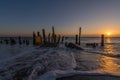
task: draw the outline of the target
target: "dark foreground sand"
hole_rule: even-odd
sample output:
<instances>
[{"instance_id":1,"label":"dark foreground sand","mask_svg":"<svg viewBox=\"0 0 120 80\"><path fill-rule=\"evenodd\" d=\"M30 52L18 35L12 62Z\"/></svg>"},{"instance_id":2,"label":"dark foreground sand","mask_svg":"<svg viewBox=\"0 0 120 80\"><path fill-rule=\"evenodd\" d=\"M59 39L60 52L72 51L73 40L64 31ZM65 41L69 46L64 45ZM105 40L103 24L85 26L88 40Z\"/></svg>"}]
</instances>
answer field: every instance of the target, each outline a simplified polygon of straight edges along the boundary
<instances>
[{"instance_id":1,"label":"dark foreground sand","mask_svg":"<svg viewBox=\"0 0 120 80\"><path fill-rule=\"evenodd\" d=\"M57 80L120 80L120 77L108 76L97 76L99 75L94 76L86 75L74 75L76 76L72 76L60 78L56 79Z\"/></svg>"}]
</instances>

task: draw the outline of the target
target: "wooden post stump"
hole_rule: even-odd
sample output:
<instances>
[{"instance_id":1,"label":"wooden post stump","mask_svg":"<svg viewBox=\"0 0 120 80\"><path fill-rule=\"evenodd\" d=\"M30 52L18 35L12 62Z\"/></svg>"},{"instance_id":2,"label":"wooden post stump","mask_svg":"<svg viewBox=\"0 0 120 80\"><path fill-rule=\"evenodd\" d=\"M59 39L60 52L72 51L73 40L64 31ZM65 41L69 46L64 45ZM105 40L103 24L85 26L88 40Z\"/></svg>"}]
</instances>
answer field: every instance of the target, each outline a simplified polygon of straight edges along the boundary
<instances>
[{"instance_id":1,"label":"wooden post stump","mask_svg":"<svg viewBox=\"0 0 120 80\"><path fill-rule=\"evenodd\" d=\"M18 38L19 42L19 46L20 45L22 44L21 37L20 35Z\"/></svg>"},{"instance_id":2,"label":"wooden post stump","mask_svg":"<svg viewBox=\"0 0 120 80\"><path fill-rule=\"evenodd\" d=\"M78 35L76 35L76 38L75 43L78 44Z\"/></svg>"},{"instance_id":3,"label":"wooden post stump","mask_svg":"<svg viewBox=\"0 0 120 80\"><path fill-rule=\"evenodd\" d=\"M104 34L102 34L101 37L101 46L104 46Z\"/></svg>"},{"instance_id":4,"label":"wooden post stump","mask_svg":"<svg viewBox=\"0 0 120 80\"><path fill-rule=\"evenodd\" d=\"M55 43L55 35L54 26L52 26L52 43Z\"/></svg>"},{"instance_id":5,"label":"wooden post stump","mask_svg":"<svg viewBox=\"0 0 120 80\"><path fill-rule=\"evenodd\" d=\"M78 43L80 46L81 42L81 26L79 29L79 43Z\"/></svg>"},{"instance_id":6,"label":"wooden post stump","mask_svg":"<svg viewBox=\"0 0 120 80\"><path fill-rule=\"evenodd\" d=\"M64 41L64 36L62 36L61 44L62 43L63 45Z\"/></svg>"},{"instance_id":7,"label":"wooden post stump","mask_svg":"<svg viewBox=\"0 0 120 80\"><path fill-rule=\"evenodd\" d=\"M35 40L36 35L34 31L33 33L33 44L34 46L36 41Z\"/></svg>"},{"instance_id":8,"label":"wooden post stump","mask_svg":"<svg viewBox=\"0 0 120 80\"><path fill-rule=\"evenodd\" d=\"M59 44L60 42L61 36L59 34L57 43Z\"/></svg>"},{"instance_id":9,"label":"wooden post stump","mask_svg":"<svg viewBox=\"0 0 120 80\"><path fill-rule=\"evenodd\" d=\"M51 36L49 32L48 37L48 43L51 43Z\"/></svg>"},{"instance_id":10,"label":"wooden post stump","mask_svg":"<svg viewBox=\"0 0 120 80\"><path fill-rule=\"evenodd\" d=\"M45 29L42 29L43 35L43 43L46 44L46 38L45 33Z\"/></svg>"}]
</instances>

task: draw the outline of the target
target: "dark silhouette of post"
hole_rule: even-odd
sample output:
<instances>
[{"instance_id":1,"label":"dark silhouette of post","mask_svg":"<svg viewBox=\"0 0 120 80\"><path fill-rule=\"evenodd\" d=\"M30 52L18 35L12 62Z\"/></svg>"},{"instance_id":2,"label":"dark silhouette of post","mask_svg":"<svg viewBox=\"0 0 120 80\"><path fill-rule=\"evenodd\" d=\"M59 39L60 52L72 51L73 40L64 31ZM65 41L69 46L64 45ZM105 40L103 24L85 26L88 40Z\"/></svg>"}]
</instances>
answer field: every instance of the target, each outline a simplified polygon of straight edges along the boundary
<instances>
[{"instance_id":1,"label":"dark silhouette of post","mask_svg":"<svg viewBox=\"0 0 120 80\"><path fill-rule=\"evenodd\" d=\"M11 45L15 45L16 43L15 39L11 37L10 38L10 43Z\"/></svg>"},{"instance_id":2,"label":"dark silhouette of post","mask_svg":"<svg viewBox=\"0 0 120 80\"><path fill-rule=\"evenodd\" d=\"M76 38L75 43L78 44L78 35L76 35Z\"/></svg>"},{"instance_id":3,"label":"dark silhouette of post","mask_svg":"<svg viewBox=\"0 0 120 80\"><path fill-rule=\"evenodd\" d=\"M52 26L52 42L55 43L55 35L54 26Z\"/></svg>"},{"instance_id":4,"label":"dark silhouette of post","mask_svg":"<svg viewBox=\"0 0 120 80\"><path fill-rule=\"evenodd\" d=\"M102 34L101 37L101 46L104 46L104 34Z\"/></svg>"},{"instance_id":5,"label":"dark silhouette of post","mask_svg":"<svg viewBox=\"0 0 120 80\"><path fill-rule=\"evenodd\" d=\"M62 43L63 45L64 40L64 36L62 36L61 44Z\"/></svg>"},{"instance_id":6,"label":"dark silhouette of post","mask_svg":"<svg viewBox=\"0 0 120 80\"><path fill-rule=\"evenodd\" d=\"M26 45L29 45L29 40L26 40Z\"/></svg>"},{"instance_id":7,"label":"dark silhouette of post","mask_svg":"<svg viewBox=\"0 0 120 80\"><path fill-rule=\"evenodd\" d=\"M37 32L37 36L40 36L40 32Z\"/></svg>"},{"instance_id":8,"label":"dark silhouette of post","mask_svg":"<svg viewBox=\"0 0 120 80\"><path fill-rule=\"evenodd\" d=\"M23 44L25 44L25 42L27 41L23 40Z\"/></svg>"},{"instance_id":9,"label":"dark silhouette of post","mask_svg":"<svg viewBox=\"0 0 120 80\"><path fill-rule=\"evenodd\" d=\"M21 36L18 37L19 43L20 46L22 43Z\"/></svg>"},{"instance_id":10,"label":"dark silhouette of post","mask_svg":"<svg viewBox=\"0 0 120 80\"><path fill-rule=\"evenodd\" d=\"M36 35L34 31L33 33L33 44L34 46L36 41L35 40Z\"/></svg>"},{"instance_id":11,"label":"dark silhouette of post","mask_svg":"<svg viewBox=\"0 0 120 80\"><path fill-rule=\"evenodd\" d=\"M59 44L60 43L61 35L60 36L59 34L57 43Z\"/></svg>"},{"instance_id":12,"label":"dark silhouette of post","mask_svg":"<svg viewBox=\"0 0 120 80\"><path fill-rule=\"evenodd\" d=\"M58 42L57 41L57 35L54 35L54 43Z\"/></svg>"},{"instance_id":13,"label":"dark silhouette of post","mask_svg":"<svg viewBox=\"0 0 120 80\"><path fill-rule=\"evenodd\" d=\"M46 44L46 40L45 33L45 29L42 29L43 35L43 43Z\"/></svg>"},{"instance_id":14,"label":"dark silhouette of post","mask_svg":"<svg viewBox=\"0 0 120 80\"><path fill-rule=\"evenodd\" d=\"M9 40L7 39L4 40L6 44L9 44Z\"/></svg>"},{"instance_id":15,"label":"dark silhouette of post","mask_svg":"<svg viewBox=\"0 0 120 80\"><path fill-rule=\"evenodd\" d=\"M50 38L51 40L50 32L48 35L48 43L52 42L51 41Z\"/></svg>"},{"instance_id":16,"label":"dark silhouette of post","mask_svg":"<svg viewBox=\"0 0 120 80\"><path fill-rule=\"evenodd\" d=\"M78 43L80 46L81 42L81 26L79 29L79 43Z\"/></svg>"},{"instance_id":17,"label":"dark silhouette of post","mask_svg":"<svg viewBox=\"0 0 120 80\"><path fill-rule=\"evenodd\" d=\"M1 40L0 43L1 44L4 42Z\"/></svg>"}]
</instances>

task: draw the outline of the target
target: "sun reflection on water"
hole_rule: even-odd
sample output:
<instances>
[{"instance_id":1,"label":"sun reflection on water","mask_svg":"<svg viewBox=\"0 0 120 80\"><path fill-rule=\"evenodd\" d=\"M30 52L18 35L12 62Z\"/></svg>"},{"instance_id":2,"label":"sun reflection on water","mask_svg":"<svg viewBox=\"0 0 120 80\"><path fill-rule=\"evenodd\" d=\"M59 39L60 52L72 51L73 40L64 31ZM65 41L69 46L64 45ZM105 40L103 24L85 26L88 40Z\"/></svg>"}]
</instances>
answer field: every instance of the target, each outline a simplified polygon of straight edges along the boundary
<instances>
[{"instance_id":1,"label":"sun reflection on water","mask_svg":"<svg viewBox=\"0 0 120 80\"><path fill-rule=\"evenodd\" d=\"M106 43L108 43L104 46L103 53L106 54L113 54L114 55L116 51L114 48L114 45L110 44L112 42L111 39L112 38L106 38Z\"/></svg>"},{"instance_id":2,"label":"sun reflection on water","mask_svg":"<svg viewBox=\"0 0 120 80\"><path fill-rule=\"evenodd\" d=\"M103 55L104 54L107 56L102 55L100 58L100 62L99 65L101 66L101 70L102 72L106 72L110 73L119 74L120 76L120 60L114 57L112 57L112 55L116 55L116 51L117 52L114 47L114 45L108 44L106 44L103 51ZM106 38L106 42L109 43L111 43L111 39L110 38Z\"/></svg>"},{"instance_id":3,"label":"sun reflection on water","mask_svg":"<svg viewBox=\"0 0 120 80\"><path fill-rule=\"evenodd\" d=\"M100 60L101 71L103 72L114 73L114 74L117 73L118 74L119 73L120 74L119 66L116 62L116 59L104 56L102 56Z\"/></svg>"},{"instance_id":4,"label":"sun reflection on water","mask_svg":"<svg viewBox=\"0 0 120 80\"><path fill-rule=\"evenodd\" d=\"M106 43L111 43L111 41L112 43L111 38L107 37L106 39Z\"/></svg>"}]
</instances>

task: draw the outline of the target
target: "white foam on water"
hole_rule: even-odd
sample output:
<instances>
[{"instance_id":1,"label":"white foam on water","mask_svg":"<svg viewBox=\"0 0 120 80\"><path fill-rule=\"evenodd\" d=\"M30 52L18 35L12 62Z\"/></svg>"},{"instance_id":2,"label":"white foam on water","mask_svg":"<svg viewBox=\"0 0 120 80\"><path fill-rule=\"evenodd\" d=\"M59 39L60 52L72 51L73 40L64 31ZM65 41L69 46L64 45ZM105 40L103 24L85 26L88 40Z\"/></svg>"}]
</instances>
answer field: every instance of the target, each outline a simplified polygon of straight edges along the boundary
<instances>
[{"instance_id":1,"label":"white foam on water","mask_svg":"<svg viewBox=\"0 0 120 80\"><path fill-rule=\"evenodd\" d=\"M83 51L81 51L74 49L69 49L65 47L62 45L58 48L44 48L29 46L15 46L1 45L0 48L0 65L0 69L7 70L5 74L5 77L0 77L3 80L5 80L10 78L12 80L13 74L11 73L14 73L22 69L23 68L27 67L31 67L32 70L28 73L30 74L25 77L30 80L54 80L57 78L59 78L67 76L78 75L76 74L83 75L89 75L93 76L97 75L101 75L108 76L106 75L113 76L120 76L120 73L108 72L103 70L102 72L101 69L98 69L98 66L94 65L100 62L99 59L100 58L104 56L106 56L100 54L99 50L95 50L91 48L88 48ZM37 74L43 70L45 70L45 72L41 75L39 75ZM113 60L111 61L115 61L120 59L112 59L109 57L106 58ZM73 70L78 66L79 66L80 70ZM86 67L89 69L84 69L87 71L82 71L82 68L84 68ZM77 60L81 61L79 65ZM13 67L13 69L9 69L12 67ZM97 69L95 68L94 70L94 67L97 67ZM21 65L23 66L18 66ZM76 59L77 58L79 59Z\"/></svg>"}]
</instances>

